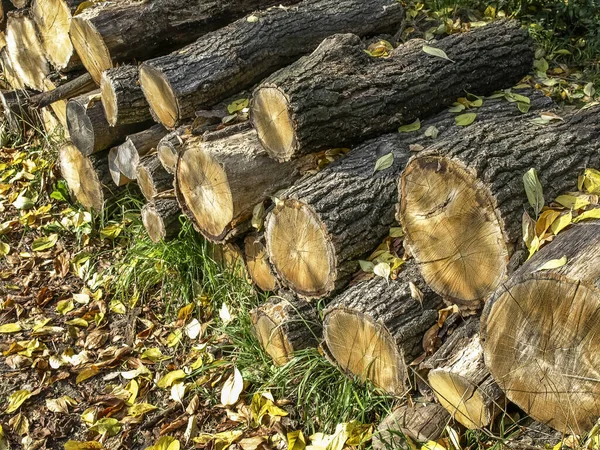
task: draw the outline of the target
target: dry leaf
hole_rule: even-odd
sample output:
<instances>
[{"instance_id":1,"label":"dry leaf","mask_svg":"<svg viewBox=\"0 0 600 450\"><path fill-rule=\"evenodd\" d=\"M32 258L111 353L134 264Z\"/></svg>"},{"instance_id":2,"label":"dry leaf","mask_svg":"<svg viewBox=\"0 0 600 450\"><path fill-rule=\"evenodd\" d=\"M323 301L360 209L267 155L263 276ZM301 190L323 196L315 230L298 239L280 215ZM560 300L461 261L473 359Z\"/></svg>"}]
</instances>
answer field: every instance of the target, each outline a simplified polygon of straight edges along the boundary
<instances>
[{"instance_id":1,"label":"dry leaf","mask_svg":"<svg viewBox=\"0 0 600 450\"><path fill-rule=\"evenodd\" d=\"M550 260L545 263L541 266L536 269L535 271L548 270L555 269L563 266L567 263L567 259L566 256L561 257L563 258Z\"/></svg>"},{"instance_id":2,"label":"dry leaf","mask_svg":"<svg viewBox=\"0 0 600 450\"><path fill-rule=\"evenodd\" d=\"M18 410L21 405L28 399L32 396L32 392L28 390L18 390L9 396L8 401L8 405L5 413L9 414Z\"/></svg>"},{"instance_id":3,"label":"dry leaf","mask_svg":"<svg viewBox=\"0 0 600 450\"><path fill-rule=\"evenodd\" d=\"M241 374L238 369L234 366L234 370L230 377L226 380L222 388L220 401L222 405L234 405L239 399L239 397L243 389L243 379Z\"/></svg>"}]
</instances>

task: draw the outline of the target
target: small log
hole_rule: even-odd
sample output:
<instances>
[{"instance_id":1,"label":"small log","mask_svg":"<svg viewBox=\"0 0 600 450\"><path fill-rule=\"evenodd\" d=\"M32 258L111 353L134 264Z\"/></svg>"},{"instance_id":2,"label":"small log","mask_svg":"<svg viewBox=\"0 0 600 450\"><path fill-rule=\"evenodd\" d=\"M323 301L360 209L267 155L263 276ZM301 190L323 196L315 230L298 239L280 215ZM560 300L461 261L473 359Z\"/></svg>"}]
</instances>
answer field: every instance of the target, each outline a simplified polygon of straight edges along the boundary
<instances>
[{"instance_id":1,"label":"small log","mask_svg":"<svg viewBox=\"0 0 600 450\"><path fill-rule=\"evenodd\" d=\"M118 147L114 147L109 150L108 157L108 162L110 174L114 184L118 187L125 185L133 181L124 175L121 171L118 165Z\"/></svg>"},{"instance_id":2,"label":"small log","mask_svg":"<svg viewBox=\"0 0 600 450\"><path fill-rule=\"evenodd\" d=\"M40 91L46 90L44 82L50 71L48 62L46 58L38 37L34 22L29 17L26 11L14 11L9 14L7 21L6 36L6 48L9 55L11 63L17 77L21 79L25 86Z\"/></svg>"},{"instance_id":3,"label":"small log","mask_svg":"<svg viewBox=\"0 0 600 450\"><path fill-rule=\"evenodd\" d=\"M25 89L26 87L23 81L17 74L10 56L8 52L7 48L3 48L0 52L0 54L4 76L9 85L14 89Z\"/></svg>"},{"instance_id":4,"label":"small log","mask_svg":"<svg viewBox=\"0 0 600 450\"><path fill-rule=\"evenodd\" d=\"M506 408L506 400L503 392L491 376L484 363L483 349L481 345L479 330L479 319L473 318L467 321L455 331L428 361L434 368L429 371L428 378L429 383L440 404L445 407L454 419L469 429L477 429L487 427L500 412Z\"/></svg>"},{"instance_id":5,"label":"small log","mask_svg":"<svg viewBox=\"0 0 600 450\"><path fill-rule=\"evenodd\" d=\"M440 404L425 402L419 399L415 399L412 406L406 404L399 407L387 416L378 426L373 436L373 450L384 450L400 448L412 448L407 443L404 436L418 442L436 441L441 438L447 425L451 422L451 418L448 412Z\"/></svg>"},{"instance_id":6,"label":"small log","mask_svg":"<svg viewBox=\"0 0 600 450\"><path fill-rule=\"evenodd\" d=\"M118 191L113 183L108 165L108 151L106 151L89 156L84 156L75 145L68 142L63 145L59 150L58 161L62 176L65 180L69 190L75 199L83 206L87 209L97 212L101 212L106 201L113 197Z\"/></svg>"},{"instance_id":7,"label":"small log","mask_svg":"<svg viewBox=\"0 0 600 450\"><path fill-rule=\"evenodd\" d=\"M159 198L150 203L146 204L141 211L142 221L151 240L156 243L163 241L167 241L174 238L178 235L181 228L181 223L179 219L180 215L180 209L175 199L171 198Z\"/></svg>"},{"instance_id":8,"label":"small log","mask_svg":"<svg viewBox=\"0 0 600 450\"><path fill-rule=\"evenodd\" d=\"M71 36L73 44L86 68L99 84L102 72L120 63L136 60L140 61L178 49L207 33L216 30L254 10L280 4L280 0L227 0L213 1L193 0L185 2L178 0L151 0L146 2L128 1L115 1L105 2L88 8L72 19ZM294 1L286 0L282 4L290 4Z\"/></svg>"},{"instance_id":9,"label":"small log","mask_svg":"<svg viewBox=\"0 0 600 450\"><path fill-rule=\"evenodd\" d=\"M409 389L411 371L407 365L424 352L423 345L423 336L438 320L438 310L443 304L441 298L427 287L420 276L416 265L408 261L396 281L389 281L379 277L364 281L352 286L335 298L325 311L323 325L325 342L329 352L341 369L364 380L368 379L376 386L394 395L402 395ZM410 282L423 293L423 300L412 298Z\"/></svg>"},{"instance_id":10,"label":"small log","mask_svg":"<svg viewBox=\"0 0 600 450\"><path fill-rule=\"evenodd\" d=\"M110 69L103 72L100 83L102 101L106 114L108 122L112 126L148 121L152 118L150 111L149 105L138 82L138 75L139 71L137 66L128 65L124 65L119 67Z\"/></svg>"},{"instance_id":11,"label":"small log","mask_svg":"<svg viewBox=\"0 0 600 450\"><path fill-rule=\"evenodd\" d=\"M438 140L445 136L460 143L460 138L452 137L465 129L455 125L455 114L445 111L423 122L420 131L412 133L395 133L376 138L357 147L342 159L334 162L312 177L300 181L278 196L282 201L267 217L265 227L265 237L270 260L282 284L301 295L314 298L326 296L344 287L358 267L357 259L373 250L386 237L394 222L395 203L397 198L397 182L411 155L411 145L425 147L435 141L424 134L430 126L438 130ZM522 115L515 105L500 99L485 101L482 107L478 109L478 120L495 123L503 118L518 121ZM541 94L532 94L532 110L543 108L554 104ZM388 157L391 153L393 157L392 165L384 170L374 171L379 158Z\"/></svg>"},{"instance_id":12,"label":"small log","mask_svg":"<svg viewBox=\"0 0 600 450\"><path fill-rule=\"evenodd\" d=\"M58 71L68 72L82 68L81 62L73 47L69 34L72 17L79 5L86 0L32 0L31 11L32 18L36 25L42 48L47 59Z\"/></svg>"},{"instance_id":13,"label":"small log","mask_svg":"<svg viewBox=\"0 0 600 450\"><path fill-rule=\"evenodd\" d=\"M281 296L272 296L266 303L255 309L250 314L254 333L263 348L269 355L276 366L281 366L292 360L295 352L305 349L317 347L322 333L321 325L316 308L304 300L296 298L288 293Z\"/></svg>"},{"instance_id":14,"label":"small log","mask_svg":"<svg viewBox=\"0 0 600 450\"><path fill-rule=\"evenodd\" d=\"M275 275L269 263L264 240L263 233L249 233L244 240L244 260L248 274L254 285L263 291L274 291L277 287L278 283Z\"/></svg>"},{"instance_id":15,"label":"small log","mask_svg":"<svg viewBox=\"0 0 600 450\"><path fill-rule=\"evenodd\" d=\"M0 101L2 106L4 121L8 127L14 134L21 135L27 130L38 127L40 123L40 117L36 112L29 107L29 99L32 93L31 91L23 90L14 90L10 91L0 91Z\"/></svg>"},{"instance_id":16,"label":"small log","mask_svg":"<svg viewBox=\"0 0 600 450\"><path fill-rule=\"evenodd\" d=\"M255 206L279 190L289 186L301 176L300 170L306 161L300 161L282 164L269 158L257 139L255 130L249 129L249 123L216 134L221 138L214 139L210 136L186 136L178 161L176 173L176 193L183 211L193 222L198 230L208 239L214 242L225 242L249 228L248 221ZM245 131L234 133L240 128Z\"/></svg>"},{"instance_id":17,"label":"small log","mask_svg":"<svg viewBox=\"0 0 600 450\"><path fill-rule=\"evenodd\" d=\"M173 190L174 177L165 170L160 162L156 153L151 153L140 158L136 170L136 179L139 187L146 200L150 202L158 195L164 192Z\"/></svg>"},{"instance_id":18,"label":"small log","mask_svg":"<svg viewBox=\"0 0 600 450\"><path fill-rule=\"evenodd\" d=\"M158 142L166 135L167 131L162 125L157 124L147 129L127 136L124 143L119 146L118 155L118 165L122 172L129 178L133 180L137 180L137 168L140 162L140 158L156 149Z\"/></svg>"},{"instance_id":19,"label":"small log","mask_svg":"<svg viewBox=\"0 0 600 450\"><path fill-rule=\"evenodd\" d=\"M106 119L103 107L100 101L99 90L97 90L68 100L66 112L68 129L74 145L81 151L84 156L88 156L94 153L107 149L123 142L127 136L145 129L150 124L146 123L133 124L115 127L110 127Z\"/></svg>"},{"instance_id":20,"label":"small log","mask_svg":"<svg viewBox=\"0 0 600 450\"><path fill-rule=\"evenodd\" d=\"M600 222L580 223L559 233L553 241L542 248L505 282L501 284L486 304L482 318L482 336L486 365L509 399L535 419L563 433L584 435L594 427L600 414L598 374L600 337L596 331L600 325ZM566 257L566 265L551 269L542 269L543 264ZM585 152L597 152L592 141L586 139ZM552 158L552 166L566 168L562 158ZM564 139L573 139L575 134L568 134ZM597 163L589 166L598 167Z\"/></svg>"},{"instance_id":21,"label":"small log","mask_svg":"<svg viewBox=\"0 0 600 450\"><path fill-rule=\"evenodd\" d=\"M182 128L169 133L162 138L157 145L157 153L160 161L167 172L174 175L176 171L177 162L183 142L181 135L183 131Z\"/></svg>"},{"instance_id":22,"label":"small log","mask_svg":"<svg viewBox=\"0 0 600 450\"><path fill-rule=\"evenodd\" d=\"M526 30L514 21L498 22L464 33L454 35L436 42L435 47L444 51L454 62L423 53L424 40L413 40L391 52L389 58L373 58L364 51L364 44L358 36L351 34L337 35L325 40L314 53L275 73L258 87L253 94L251 117L262 145L273 158L284 160L323 149L353 145L362 140L396 130L399 125L433 115L469 91L485 96L499 89L513 86L530 71L533 61L533 44ZM490 70L490 64L495 66L496 70Z\"/></svg>"},{"instance_id":23,"label":"small log","mask_svg":"<svg viewBox=\"0 0 600 450\"><path fill-rule=\"evenodd\" d=\"M433 289L448 300L472 309L478 308L507 277L509 260L516 250L522 248L522 216L524 209L530 209L523 184L523 175L531 168L536 168L546 199L554 199L560 193L575 190L578 177L586 167L600 167L600 108L594 107L544 127L521 121L498 119L491 123L474 124L468 127L459 139L443 139L433 144L428 151L420 153L413 158L403 173L399 188L400 203L398 217L406 234L408 248L420 266L425 279Z\"/></svg>"},{"instance_id":24,"label":"small log","mask_svg":"<svg viewBox=\"0 0 600 450\"><path fill-rule=\"evenodd\" d=\"M403 8L399 3L388 0L306 0L293 8L274 8L253 14L254 20L241 19L226 27L208 34L181 50L168 55L147 61L140 66L140 82L153 111L165 126L172 128L180 124L182 120L193 117L196 110L206 109L240 90L251 86L273 72L315 49L323 39L335 33L348 32L364 35L387 31L400 23L403 17Z\"/></svg>"},{"instance_id":25,"label":"small log","mask_svg":"<svg viewBox=\"0 0 600 450\"><path fill-rule=\"evenodd\" d=\"M33 95L30 100L30 105L37 108L43 108L49 106L54 103L63 100L68 100L72 98L86 94L97 89L97 86L89 74L86 73L53 89L48 90L39 94ZM49 88L48 83L46 83L46 88Z\"/></svg>"}]
</instances>

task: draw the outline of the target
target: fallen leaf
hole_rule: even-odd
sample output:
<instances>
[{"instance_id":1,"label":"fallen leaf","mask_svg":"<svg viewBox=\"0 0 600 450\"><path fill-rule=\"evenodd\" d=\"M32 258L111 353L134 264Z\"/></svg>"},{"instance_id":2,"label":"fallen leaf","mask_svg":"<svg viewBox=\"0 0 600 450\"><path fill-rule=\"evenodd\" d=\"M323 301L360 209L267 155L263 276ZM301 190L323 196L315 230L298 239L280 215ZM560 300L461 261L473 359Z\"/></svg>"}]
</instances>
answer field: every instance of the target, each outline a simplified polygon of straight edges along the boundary
<instances>
[{"instance_id":1,"label":"fallen leaf","mask_svg":"<svg viewBox=\"0 0 600 450\"><path fill-rule=\"evenodd\" d=\"M551 230L554 235L557 235L558 233L572 222L572 213L573 212L569 211L567 213L560 216L553 222L551 226Z\"/></svg>"},{"instance_id":2,"label":"fallen leaf","mask_svg":"<svg viewBox=\"0 0 600 450\"><path fill-rule=\"evenodd\" d=\"M0 256L5 256L9 254L10 250L10 246L7 244L3 242L0 242Z\"/></svg>"},{"instance_id":3,"label":"fallen leaf","mask_svg":"<svg viewBox=\"0 0 600 450\"><path fill-rule=\"evenodd\" d=\"M394 154L391 152L377 159L374 170L374 172L384 170L392 166L394 159Z\"/></svg>"},{"instance_id":4,"label":"fallen leaf","mask_svg":"<svg viewBox=\"0 0 600 450\"><path fill-rule=\"evenodd\" d=\"M232 321L232 317L230 312L229 309L225 303L223 303L221 308L219 312L219 316L222 321L226 325Z\"/></svg>"},{"instance_id":5,"label":"fallen leaf","mask_svg":"<svg viewBox=\"0 0 600 450\"><path fill-rule=\"evenodd\" d=\"M527 197L530 204L533 208L537 217L544 205L543 189L538 177L536 170L534 168L530 168L523 176L523 181Z\"/></svg>"},{"instance_id":6,"label":"fallen leaf","mask_svg":"<svg viewBox=\"0 0 600 450\"><path fill-rule=\"evenodd\" d=\"M50 236L44 237L39 238L34 240L32 244L32 251L41 251L49 249L55 246L58 241L58 234L51 234Z\"/></svg>"},{"instance_id":7,"label":"fallen leaf","mask_svg":"<svg viewBox=\"0 0 600 450\"><path fill-rule=\"evenodd\" d=\"M145 403L136 403L128 408L128 415L134 417L138 417L142 416L147 413L157 409L157 407L151 404Z\"/></svg>"},{"instance_id":8,"label":"fallen leaf","mask_svg":"<svg viewBox=\"0 0 600 450\"><path fill-rule=\"evenodd\" d=\"M421 125L420 121L421 120L417 118L414 122L400 126L398 129L399 132L413 132L419 130Z\"/></svg>"},{"instance_id":9,"label":"fallen leaf","mask_svg":"<svg viewBox=\"0 0 600 450\"><path fill-rule=\"evenodd\" d=\"M559 195L554 201L558 203L566 208L577 210L582 208L590 204L589 198L575 195Z\"/></svg>"},{"instance_id":10,"label":"fallen leaf","mask_svg":"<svg viewBox=\"0 0 600 450\"><path fill-rule=\"evenodd\" d=\"M72 398L68 396L64 396L56 399L46 399L46 406L50 412L68 414L69 412L68 407L77 405L77 401Z\"/></svg>"},{"instance_id":11,"label":"fallen leaf","mask_svg":"<svg viewBox=\"0 0 600 450\"><path fill-rule=\"evenodd\" d=\"M183 370L179 369L180 370L175 370L168 373L159 379L157 383L157 387L164 389L171 387L175 383L184 379L186 375Z\"/></svg>"},{"instance_id":12,"label":"fallen leaf","mask_svg":"<svg viewBox=\"0 0 600 450\"><path fill-rule=\"evenodd\" d=\"M306 441L304 436L301 430L295 430L297 431L288 432L287 434L288 450L304 450L306 447Z\"/></svg>"},{"instance_id":13,"label":"fallen leaf","mask_svg":"<svg viewBox=\"0 0 600 450\"><path fill-rule=\"evenodd\" d=\"M7 323L9 324L0 325L0 334L6 334L20 332L22 329L20 323Z\"/></svg>"},{"instance_id":14,"label":"fallen leaf","mask_svg":"<svg viewBox=\"0 0 600 450\"><path fill-rule=\"evenodd\" d=\"M171 393L170 398L177 402L182 403L185 395L186 387L184 383L182 382L178 382L180 383L176 383L171 386Z\"/></svg>"},{"instance_id":15,"label":"fallen leaf","mask_svg":"<svg viewBox=\"0 0 600 450\"><path fill-rule=\"evenodd\" d=\"M592 219L596 219L600 218L600 208L593 208L595 209L588 210L583 212L573 219L572 223L577 223L583 220Z\"/></svg>"},{"instance_id":16,"label":"fallen leaf","mask_svg":"<svg viewBox=\"0 0 600 450\"><path fill-rule=\"evenodd\" d=\"M439 131L436 127L432 125L427 128L424 134L426 135L424 136L434 139L438 137Z\"/></svg>"},{"instance_id":17,"label":"fallen leaf","mask_svg":"<svg viewBox=\"0 0 600 450\"><path fill-rule=\"evenodd\" d=\"M18 410L21 405L28 399L32 396L32 392L28 390L18 390L9 396L8 401L8 405L5 413L9 414Z\"/></svg>"},{"instance_id":18,"label":"fallen leaf","mask_svg":"<svg viewBox=\"0 0 600 450\"><path fill-rule=\"evenodd\" d=\"M567 263L567 259L566 256L561 257L563 258L550 260L545 263L541 266L537 268L534 272L537 271L555 269L563 266Z\"/></svg>"},{"instance_id":19,"label":"fallen leaf","mask_svg":"<svg viewBox=\"0 0 600 450\"><path fill-rule=\"evenodd\" d=\"M97 441L80 441L68 440L64 445L64 450L100 450L104 449L103 445Z\"/></svg>"},{"instance_id":20,"label":"fallen leaf","mask_svg":"<svg viewBox=\"0 0 600 450\"><path fill-rule=\"evenodd\" d=\"M121 423L117 419L111 418L102 418L95 422L89 429L101 435L105 435L109 437L113 436L119 433L121 429Z\"/></svg>"},{"instance_id":21,"label":"fallen leaf","mask_svg":"<svg viewBox=\"0 0 600 450\"><path fill-rule=\"evenodd\" d=\"M382 277L388 280L391 274L391 268L389 264L384 262L379 262L381 263L376 264L373 269L373 273L378 276Z\"/></svg>"},{"instance_id":22,"label":"fallen leaf","mask_svg":"<svg viewBox=\"0 0 600 450\"><path fill-rule=\"evenodd\" d=\"M230 377L226 380L222 388L220 401L222 405L234 405L238 400L241 393L243 389L243 379L241 374L238 369L234 366L234 370Z\"/></svg>"},{"instance_id":23,"label":"fallen leaf","mask_svg":"<svg viewBox=\"0 0 600 450\"><path fill-rule=\"evenodd\" d=\"M455 121L456 125L461 126L467 126L472 124L475 120L478 114L474 113L465 113L455 117Z\"/></svg>"},{"instance_id":24,"label":"fallen leaf","mask_svg":"<svg viewBox=\"0 0 600 450\"><path fill-rule=\"evenodd\" d=\"M187 336L191 339L195 339L200 335L201 329L201 324L198 320L194 318L192 321L185 326L185 332Z\"/></svg>"},{"instance_id":25,"label":"fallen leaf","mask_svg":"<svg viewBox=\"0 0 600 450\"><path fill-rule=\"evenodd\" d=\"M433 56L447 60L451 62L455 62L454 60L450 59L447 55L444 50L427 45L423 45L423 46L422 50L426 53Z\"/></svg>"}]
</instances>

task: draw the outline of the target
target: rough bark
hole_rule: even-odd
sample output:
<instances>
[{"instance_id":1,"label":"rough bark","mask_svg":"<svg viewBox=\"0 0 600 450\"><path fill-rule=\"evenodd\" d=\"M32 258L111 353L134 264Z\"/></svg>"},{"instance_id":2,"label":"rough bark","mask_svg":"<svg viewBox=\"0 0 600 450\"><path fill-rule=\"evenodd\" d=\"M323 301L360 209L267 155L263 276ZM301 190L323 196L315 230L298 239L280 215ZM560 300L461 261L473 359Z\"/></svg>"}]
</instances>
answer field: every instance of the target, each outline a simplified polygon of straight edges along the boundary
<instances>
[{"instance_id":1,"label":"rough bark","mask_svg":"<svg viewBox=\"0 0 600 450\"><path fill-rule=\"evenodd\" d=\"M273 72L315 49L323 39L333 34L343 32L353 32L359 35L372 34L389 30L403 19L403 9L399 3L388 0L375 0L367 2L360 0L306 0L296 7L284 8L274 8L254 14L254 20L241 19L228 26L204 36L180 51L144 62L140 70L140 81L150 105L163 124L168 127L177 126L182 120L193 116L196 110L205 109L240 90L251 86Z\"/></svg>"},{"instance_id":2,"label":"rough bark","mask_svg":"<svg viewBox=\"0 0 600 450\"><path fill-rule=\"evenodd\" d=\"M102 96L102 100L108 121L111 126L142 122L150 120L151 116L149 106L138 83L138 75L139 71L137 66L128 65L124 65L119 67L107 70L102 73L100 85Z\"/></svg>"},{"instance_id":3,"label":"rough bark","mask_svg":"<svg viewBox=\"0 0 600 450\"><path fill-rule=\"evenodd\" d=\"M400 395L409 390L411 374L408 364L424 352L423 345L423 336L438 320L438 310L442 305L442 299L427 287L420 276L416 265L411 262L407 262L400 273L397 281L389 281L380 277L358 283L336 297L324 312L324 337L329 353L343 370L359 377L363 380L367 379L380 388L391 394ZM423 292L423 300L412 298L410 282Z\"/></svg>"},{"instance_id":4,"label":"rough bark","mask_svg":"<svg viewBox=\"0 0 600 450\"><path fill-rule=\"evenodd\" d=\"M501 410L505 409L506 403L504 394L498 385L493 379L485 365L479 332L479 321L476 317L468 320L453 333L433 356L429 362L433 365L433 369L429 371L428 380L439 402L446 408L453 418L469 429L476 429L487 427Z\"/></svg>"},{"instance_id":5,"label":"rough bark","mask_svg":"<svg viewBox=\"0 0 600 450\"><path fill-rule=\"evenodd\" d=\"M482 318L482 335L486 364L508 397L532 417L564 433L583 435L595 425L600 413L598 371L600 362L598 328L600 321L600 222L575 224L571 229L559 233L553 241L540 250L497 289L486 305ZM543 264L566 257L566 264L557 268L543 269ZM564 166L564 162L559 159L552 164ZM597 151L588 144L589 153Z\"/></svg>"},{"instance_id":6,"label":"rough bark","mask_svg":"<svg viewBox=\"0 0 600 450\"><path fill-rule=\"evenodd\" d=\"M6 48L13 68L17 77L21 79L25 86L40 91L46 90L44 81L49 73L49 66L38 38L34 22L30 19L27 11L14 11L9 14L7 21L6 36Z\"/></svg>"},{"instance_id":7,"label":"rough bark","mask_svg":"<svg viewBox=\"0 0 600 450\"><path fill-rule=\"evenodd\" d=\"M29 106L29 99L32 93L31 91L23 90L15 90L11 91L0 91L0 101L2 105L2 112L4 121L7 125L9 130L18 135L22 135L26 131L30 129L35 128L40 124L40 118L36 111L32 110Z\"/></svg>"},{"instance_id":8,"label":"rough bark","mask_svg":"<svg viewBox=\"0 0 600 450\"><path fill-rule=\"evenodd\" d=\"M151 240L156 243L162 241L167 241L174 238L178 235L181 228L181 223L179 219L180 211L177 201L173 198L157 198L152 202L145 205L142 209L141 214L143 223Z\"/></svg>"},{"instance_id":9,"label":"rough bark","mask_svg":"<svg viewBox=\"0 0 600 450\"><path fill-rule=\"evenodd\" d=\"M84 0L33 0L31 7L32 18L36 25L42 48L47 59L57 70L66 72L81 69L82 65L80 60L73 47L69 34L73 14L77 8Z\"/></svg>"},{"instance_id":10,"label":"rough bark","mask_svg":"<svg viewBox=\"0 0 600 450\"><path fill-rule=\"evenodd\" d=\"M157 196L167 191L172 191L174 179L173 175L168 173L162 166L156 153L151 153L140 158L136 170L136 179L142 193L147 201L152 201Z\"/></svg>"},{"instance_id":11,"label":"rough bark","mask_svg":"<svg viewBox=\"0 0 600 450\"><path fill-rule=\"evenodd\" d=\"M155 150L158 142L166 135L167 131L162 125L158 124L147 129L128 136L123 144L119 145L118 156L118 165L125 176L133 180L137 180L137 170L141 157L150 153Z\"/></svg>"},{"instance_id":12,"label":"rough bark","mask_svg":"<svg viewBox=\"0 0 600 450\"><path fill-rule=\"evenodd\" d=\"M301 181L278 196L282 201L266 219L265 234L269 258L283 284L302 295L310 297L322 297L344 286L358 266L357 260L379 245L393 224L398 179L411 155L410 145L427 146L436 141L424 135L426 130L433 126L439 132L438 139L447 136L451 137L465 129L455 125L455 114L446 111L424 121L419 131L410 133L395 133L376 138L357 147L341 160L332 163L314 176ZM500 99L486 100L478 111L478 121L494 123L504 118L519 121L522 115L515 105ZM543 108L553 103L542 95L526 91L532 97L532 109ZM376 161L391 153L393 157L392 165L385 170L375 171Z\"/></svg>"},{"instance_id":13,"label":"rough bark","mask_svg":"<svg viewBox=\"0 0 600 450\"><path fill-rule=\"evenodd\" d=\"M281 1L267 0L193 0L189 1L175 0L153 0L142 2L128 0L102 3L97 6L88 8L74 18L71 33L73 43L85 66L98 83L102 72L118 63L148 59L180 48L207 33L216 30L254 10L279 4ZM293 3L297 0L284 0L283 5Z\"/></svg>"},{"instance_id":14,"label":"rough bark","mask_svg":"<svg viewBox=\"0 0 600 450\"><path fill-rule=\"evenodd\" d=\"M265 245L263 233L249 233L244 240L244 260L248 274L254 285L263 291L274 291L278 285L277 279L269 263Z\"/></svg>"},{"instance_id":15,"label":"rough bark","mask_svg":"<svg viewBox=\"0 0 600 450\"><path fill-rule=\"evenodd\" d=\"M443 434L446 426L451 422L451 418L448 412L439 404L426 402L420 399L415 399L412 406L406 404L399 407L387 416L378 426L373 436L373 446L374 450L383 450L403 448L411 448L406 441L404 435L417 442L437 441Z\"/></svg>"},{"instance_id":16,"label":"rough bark","mask_svg":"<svg viewBox=\"0 0 600 450\"><path fill-rule=\"evenodd\" d=\"M73 143L81 151L84 156L88 156L92 154L114 146L123 142L127 136L147 128L150 123L135 124L113 127L108 124L99 96L99 90L97 90L74 98L69 100L67 104L67 124Z\"/></svg>"},{"instance_id":17,"label":"rough bark","mask_svg":"<svg viewBox=\"0 0 600 450\"><path fill-rule=\"evenodd\" d=\"M403 173L399 188L400 205L399 216L409 249L419 264L425 280L441 295L451 301L472 308L478 307L507 276L509 259L522 244L521 218L524 210L530 210L523 183L523 175L531 168L536 168L546 199L553 199L560 193L575 189L578 177L586 167L600 167L600 123L597 119L600 108L594 107L546 126L535 125L530 122L499 118L492 123L475 124L468 127L459 139L443 139L412 159Z\"/></svg>"},{"instance_id":18,"label":"rough bark","mask_svg":"<svg viewBox=\"0 0 600 450\"><path fill-rule=\"evenodd\" d=\"M301 170L307 162L303 160L281 164L269 158L258 142L255 131L249 128L249 124L242 124L213 134L220 136L185 136L184 143L177 163L176 180L176 190L183 212L192 220L199 232L213 242L223 242L231 239L249 228L247 221L251 216L255 206L281 189L288 187L301 176Z\"/></svg>"},{"instance_id":19,"label":"rough bark","mask_svg":"<svg viewBox=\"0 0 600 450\"><path fill-rule=\"evenodd\" d=\"M30 98L30 105L37 108L43 108L61 100L67 100L88 93L97 89L97 86L89 74L86 73L78 77L61 85L54 89L34 95Z\"/></svg>"},{"instance_id":20,"label":"rough bark","mask_svg":"<svg viewBox=\"0 0 600 450\"><path fill-rule=\"evenodd\" d=\"M530 71L533 61L533 44L527 32L516 23L507 21L494 23L465 33L452 35L432 45L444 51L454 62L423 53L424 40L413 40L391 52L389 58L375 58L368 55L360 38L354 34L337 35L325 40L315 52L272 75L255 90L252 103L252 121L259 134L260 141L271 156L283 160L323 149L350 145L395 129L401 124L431 116L468 92L487 95L499 89L512 87ZM277 120L271 119L278 112Z\"/></svg>"},{"instance_id":21,"label":"rough bark","mask_svg":"<svg viewBox=\"0 0 600 450\"><path fill-rule=\"evenodd\" d=\"M157 145L157 154L165 170L171 174L175 174L176 170L177 162L183 141L182 136L184 129L179 129L169 133L162 138Z\"/></svg>"},{"instance_id":22,"label":"rough bark","mask_svg":"<svg viewBox=\"0 0 600 450\"><path fill-rule=\"evenodd\" d=\"M294 353L304 349L317 347L322 333L321 325L316 308L305 300L299 299L290 294L284 293L279 296L273 296L266 303L250 312L254 332L262 347L269 355L276 366L281 366L293 359Z\"/></svg>"},{"instance_id":23,"label":"rough bark","mask_svg":"<svg viewBox=\"0 0 600 450\"><path fill-rule=\"evenodd\" d=\"M59 149L58 162L61 172L73 197L87 209L99 212L103 209L105 202L115 196L118 190L113 184L108 164L108 150L95 155L85 156L72 144L68 142Z\"/></svg>"},{"instance_id":24,"label":"rough bark","mask_svg":"<svg viewBox=\"0 0 600 450\"><path fill-rule=\"evenodd\" d=\"M132 180L125 176L121 171L118 165L118 147L114 147L109 150L108 157L108 162L110 174L114 184L118 187L122 186L131 182Z\"/></svg>"}]
</instances>

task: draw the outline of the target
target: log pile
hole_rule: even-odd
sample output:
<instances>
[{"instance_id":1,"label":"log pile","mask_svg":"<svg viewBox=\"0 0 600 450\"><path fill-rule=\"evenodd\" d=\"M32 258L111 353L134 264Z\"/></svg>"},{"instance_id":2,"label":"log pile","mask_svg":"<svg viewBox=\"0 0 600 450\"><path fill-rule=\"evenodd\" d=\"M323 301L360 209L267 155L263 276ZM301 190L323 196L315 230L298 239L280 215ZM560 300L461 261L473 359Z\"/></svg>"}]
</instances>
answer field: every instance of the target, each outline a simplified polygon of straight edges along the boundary
<instances>
[{"instance_id":1,"label":"log pile","mask_svg":"<svg viewBox=\"0 0 600 450\"><path fill-rule=\"evenodd\" d=\"M600 168L600 124L597 105L540 126L539 115L556 119L555 104L536 90L512 87L532 70L534 48L526 31L513 21L502 21L430 42L410 40L380 58L364 51L373 40L403 27L403 6L394 0L221 1L211 2L172 0L85 2L74 0L35 0L5 13L6 46L0 50L5 79L13 89L0 92L6 127L19 134L40 123L62 123L70 138L59 150L58 163L73 197L84 207L98 212L127 185L137 185L146 201L140 216L152 242L174 239L186 219L215 246L214 260L234 262L259 291L270 292L269 300L252 310L251 319L257 340L276 365L288 365L298 351L317 346L342 371L396 396L416 399L400 406L381 425L373 446L382 449L397 431L416 441L439 439L449 421L467 428L494 428L510 402L557 430L585 433L600 416L595 368L600 359L593 330L598 326L600 225L578 224L550 239L549 225L539 232L551 241L523 265L523 210L545 217L541 204L578 188L577 179L585 168ZM523 173L534 167L545 190L534 195L523 187ZM600 191L586 194L597 205Z\"/></svg>"}]
</instances>

